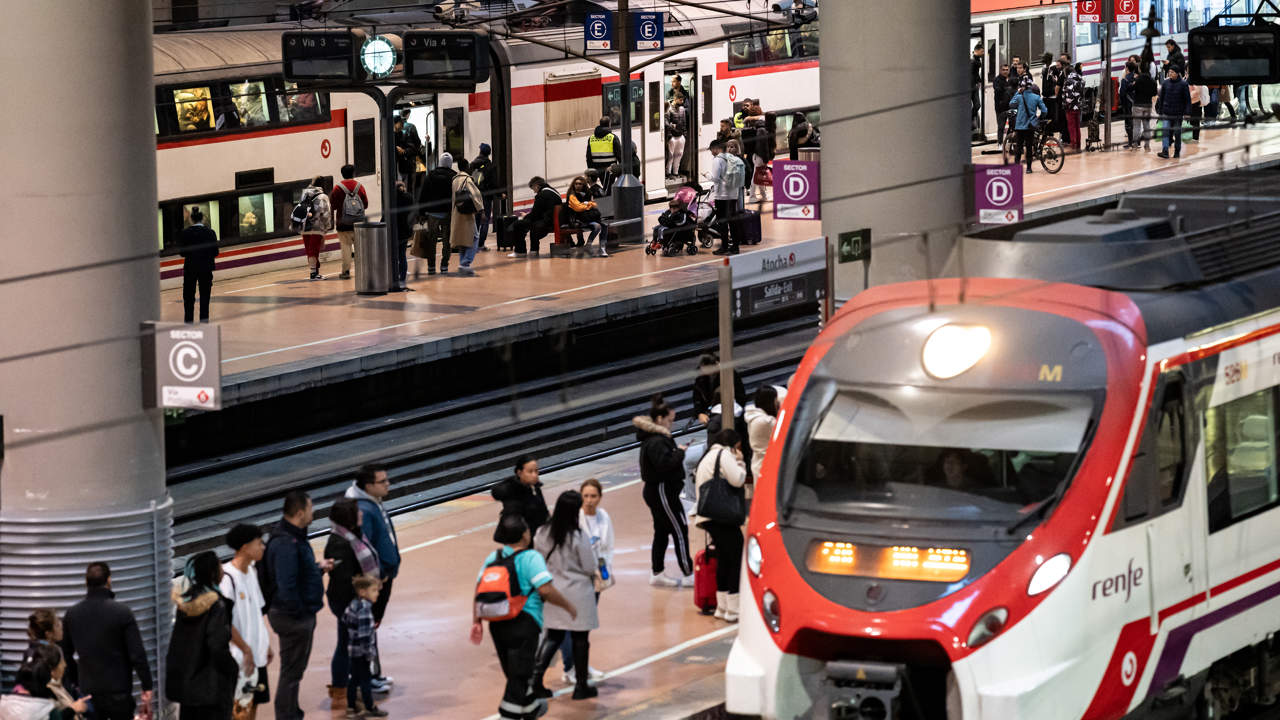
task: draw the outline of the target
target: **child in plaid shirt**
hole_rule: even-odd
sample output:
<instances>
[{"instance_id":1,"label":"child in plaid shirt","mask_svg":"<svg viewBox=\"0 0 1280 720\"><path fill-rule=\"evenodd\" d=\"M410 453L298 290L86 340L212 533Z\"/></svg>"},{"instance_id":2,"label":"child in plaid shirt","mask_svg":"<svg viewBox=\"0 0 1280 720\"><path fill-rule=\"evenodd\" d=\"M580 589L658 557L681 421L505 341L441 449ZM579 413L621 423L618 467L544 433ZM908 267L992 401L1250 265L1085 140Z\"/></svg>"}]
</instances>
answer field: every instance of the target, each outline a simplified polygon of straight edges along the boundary
<instances>
[{"instance_id":1,"label":"child in plaid shirt","mask_svg":"<svg viewBox=\"0 0 1280 720\"><path fill-rule=\"evenodd\" d=\"M389 713L376 707L373 700L371 664L377 653L376 645L375 622L372 609L380 593L381 580L376 577L361 575L352 579L356 595L344 613L343 620L348 628L348 649L350 660L350 671L347 692L347 718L385 718ZM357 687L363 695L364 712L360 713L356 706Z\"/></svg>"}]
</instances>

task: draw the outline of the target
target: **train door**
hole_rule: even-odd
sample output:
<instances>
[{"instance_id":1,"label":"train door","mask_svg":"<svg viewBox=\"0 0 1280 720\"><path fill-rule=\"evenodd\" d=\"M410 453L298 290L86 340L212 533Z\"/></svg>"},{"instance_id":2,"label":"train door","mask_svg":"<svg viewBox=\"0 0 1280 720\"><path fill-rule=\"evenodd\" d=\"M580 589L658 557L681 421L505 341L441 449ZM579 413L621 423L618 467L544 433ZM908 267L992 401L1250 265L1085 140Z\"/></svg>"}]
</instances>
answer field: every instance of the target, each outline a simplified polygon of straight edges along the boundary
<instances>
[{"instance_id":1,"label":"train door","mask_svg":"<svg viewBox=\"0 0 1280 720\"><path fill-rule=\"evenodd\" d=\"M406 180L410 193L416 196L427 171L435 166L438 144L436 98L434 94L415 94L407 97L396 109L397 115L406 119L401 138L397 138L397 156L401 161L397 171L401 179Z\"/></svg>"},{"instance_id":2,"label":"train door","mask_svg":"<svg viewBox=\"0 0 1280 720\"><path fill-rule=\"evenodd\" d=\"M984 77L984 103L991 111L984 113L983 124L983 131L989 138L997 136L999 123L1003 115L1003 108L998 107L995 101L994 88L995 79L1000 75L1000 68L1009 63L1004 31L1005 24L1001 22L987 22L983 26L986 54L986 61Z\"/></svg>"},{"instance_id":3,"label":"train door","mask_svg":"<svg viewBox=\"0 0 1280 720\"><path fill-rule=\"evenodd\" d=\"M662 123L664 146L664 172L668 194L689 180L695 180L698 176L698 153L699 99L696 90L697 73L695 59L665 63L662 82Z\"/></svg>"},{"instance_id":4,"label":"train door","mask_svg":"<svg viewBox=\"0 0 1280 720\"><path fill-rule=\"evenodd\" d=\"M983 90L971 89L971 128L975 137L984 133L984 120L986 103ZM980 47L986 52L983 26L971 26L969 48L971 61L974 49ZM983 89L989 85L989 79L986 69L986 59L985 54L982 61L981 80Z\"/></svg>"}]
</instances>

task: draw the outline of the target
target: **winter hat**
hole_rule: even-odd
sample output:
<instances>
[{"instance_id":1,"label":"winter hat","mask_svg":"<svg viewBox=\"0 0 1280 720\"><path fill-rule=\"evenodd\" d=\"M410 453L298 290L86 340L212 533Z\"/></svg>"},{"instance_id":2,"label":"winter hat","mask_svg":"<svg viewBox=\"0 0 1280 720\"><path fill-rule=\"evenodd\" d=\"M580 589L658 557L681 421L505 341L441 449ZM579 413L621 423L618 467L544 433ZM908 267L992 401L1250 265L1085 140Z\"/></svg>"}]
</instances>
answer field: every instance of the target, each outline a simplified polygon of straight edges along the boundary
<instances>
[{"instance_id":1,"label":"winter hat","mask_svg":"<svg viewBox=\"0 0 1280 720\"><path fill-rule=\"evenodd\" d=\"M234 551L238 551L239 549L253 540L261 537L261 531L257 526L249 524L238 524L229 531L226 537L226 544Z\"/></svg>"},{"instance_id":2,"label":"winter hat","mask_svg":"<svg viewBox=\"0 0 1280 720\"><path fill-rule=\"evenodd\" d=\"M439 161L439 166L446 169L452 169L454 162L452 155L447 152L441 155Z\"/></svg>"},{"instance_id":3,"label":"winter hat","mask_svg":"<svg viewBox=\"0 0 1280 720\"><path fill-rule=\"evenodd\" d=\"M479 147L479 152L481 156L486 156L486 157L491 155L491 146L486 143L481 143Z\"/></svg>"}]
</instances>

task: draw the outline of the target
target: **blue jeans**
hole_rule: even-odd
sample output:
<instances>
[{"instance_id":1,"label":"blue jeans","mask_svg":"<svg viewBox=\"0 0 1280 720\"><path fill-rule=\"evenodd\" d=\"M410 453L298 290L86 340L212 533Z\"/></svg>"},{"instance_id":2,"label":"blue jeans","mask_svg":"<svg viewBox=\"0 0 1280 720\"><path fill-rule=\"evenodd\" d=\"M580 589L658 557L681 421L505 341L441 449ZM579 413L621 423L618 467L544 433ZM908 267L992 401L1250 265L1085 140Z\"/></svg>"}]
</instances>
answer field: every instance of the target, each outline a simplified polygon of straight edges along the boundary
<instances>
[{"instance_id":1,"label":"blue jeans","mask_svg":"<svg viewBox=\"0 0 1280 720\"><path fill-rule=\"evenodd\" d=\"M473 238L472 244L466 248L458 249L454 251L460 253L460 259L459 263L461 267L470 268L478 249L478 240Z\"/></svg>"},{"instance_id":2,"label":"blue jeans","mask_svg":"<svg viewBox=\"0 0 1280 720\"><path fill-rule=\"evenodd\" d=\"M343 620L338 619L337 642L331 662L331 684L335 687L347 687L350 676L351 662L348 653L348 629Z\"/></svg>"},{"instance_id":3,"label":"blue jeans","mask_svg":"<svg viewBox=\"0 0 1280 720\"><path fill-rule=\"evenodd\" d=\"M1181 132L1183 119L1179 117L1172 119L1164 119L1163 126L1162 151L1167 154L1172 140L1175 155L1180 155L1182 144Z\"/></svg>"},{"instance_id":4,"label":"blue jeans","mask_svg":"<svg viewBox=\"0 0 1280 720\"><path fill-rule=\"evenodd\" d=\"M485 243L490 228L497 199L496 195L486 195L484 199L484 208L483 215L477 219L477 240L476 247L483 247ZM470 260L465 260L464 265L469 266Z\"/></svg>"}]
</instances>

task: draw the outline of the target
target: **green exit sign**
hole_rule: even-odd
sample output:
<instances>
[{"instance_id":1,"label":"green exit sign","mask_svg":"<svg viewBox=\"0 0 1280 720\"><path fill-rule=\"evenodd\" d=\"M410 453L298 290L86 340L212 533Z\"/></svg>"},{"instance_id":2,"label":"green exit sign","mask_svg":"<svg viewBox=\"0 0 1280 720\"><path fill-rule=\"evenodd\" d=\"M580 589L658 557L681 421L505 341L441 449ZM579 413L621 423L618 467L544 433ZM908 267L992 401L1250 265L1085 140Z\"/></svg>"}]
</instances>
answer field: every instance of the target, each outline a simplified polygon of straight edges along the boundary
<instances>
[{"instance_id":1,"label":"green exit sign","mask_svg":"<svg viewBox=\"0 0 1280 720\"><path fill-rule=\"evenodd\" d=\"M837 248L839 264L861 260L869 262L871 258L871 232L869 228L838 234Z\"/></svg>"}]
</instances>

